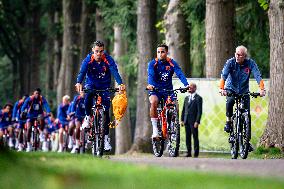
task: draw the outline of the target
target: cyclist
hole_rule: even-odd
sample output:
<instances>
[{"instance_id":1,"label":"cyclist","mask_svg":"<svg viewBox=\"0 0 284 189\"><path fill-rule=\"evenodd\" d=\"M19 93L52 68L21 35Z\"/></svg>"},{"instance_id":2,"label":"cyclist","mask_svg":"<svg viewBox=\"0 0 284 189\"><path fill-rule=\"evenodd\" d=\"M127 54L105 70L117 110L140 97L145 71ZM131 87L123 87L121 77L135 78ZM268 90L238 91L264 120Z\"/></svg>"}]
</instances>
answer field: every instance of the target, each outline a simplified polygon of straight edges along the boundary
<instances>
[{"instance_id":1,"label":"cyclist","mask_svg":"<svg viewBox=\"0 0 284 189\"><path fill-rule=\"evenodd\" d=\"M13 107L12 104L8 103L7 104L6 103L1 111L0 109L0 145L1 145L3 138L5 128L6 129L8 130L10 138L9 136L9 139L8 146L12 148L13 146L14 148L13 139L13 134L12 119L12 111Z\"/></svg>"},{"instance_id":2,"label":"cyclist","mask_svg":"<svg viewBox=\"0 0 284 189\"><path fill-rule=\"evenodd\" d=\"M95 41L92 47L92 51L82 62L79 74L78 73L76 88L78 92L82 91L82 83L86 75L85 88L88 89L92 89L103 90L111 87L111 76L112 74L119 86L119 90L121 91L125 90L125 85L123 85L121 77L118 71L117 66L115 62L111 56L104 52L104 46L103 42L99 41ZM110 139L108 138L110 117L109 115L110 101L110 96L109 92L101 92L100 95L102 98L102 103L105 107L105 113L106 117L105 126L105 135L104 142L105 150L111 150ZM86 115L82 127L84 128L88 128L91 120L90 118L92 105L93 105L93 99L95 94L91 92L85 94L85 105Z\"/></svg>"},{"instance_id":3,"label":"cyclist","mask_svg":"<svg viewBox=\"0 0 284 189\"><path fill-rule=\"evenodd\" d=\"M31 143L31 139L32 125L36 119L40 119L40 125L39 129L40 135L40 140L43 141L42 147L45 152L47 147L46 138L43 132L45 124L44 123L44 116L43 118L44 109L49 116L50 112L50 108L47 101L46 100L41 94L41 90L42 89L38 88L33 92L33 95L32 95L26 99L21 109L21 119L24 119L26 113L27 119L27 145L26 152L30 152L32 149Z\"/></svg>"},{"instance_id":4,"label":"cyclist","mask_svg":"<svg viewBox=\"0 0 284 189\"><path fill-rule=\"evenodd\" d=\"M157 46L157 58L151 60L148 64L148 82L147 89L152 90L155 88L162 89L173 90L172 77L175 72L177 76L181 81L185 87L190 88L186 78L183 73L177 62L173 59L168 57L168 46L165 44L161 44ZM151 105L150 109L150 113L151 121L153 129L152 138L160 137L158 133L157 123L158 119L157 107L159 102L162 98L166 100L168 96L168 93L159 92L155 91L149 91L149 96L150 94L149 100ZM173 92L171 95L172 100L177 100Z\"/></svg>"},{"instance_id":5,"label":"cyclist","mask_svg":"<svg viewBox=\"0 0 284 189\"><path fill-rule=\"evenodd\" d=\"M58 151L60 154L63 150L64 145L63 134L65 127L68 127L69 121L67 114L68 116L68 109L70 105L70 96L66 95L62 97L62 103L58 106L57 113L57 121L55 122L59 123L59 147ZM72 137L69 137L69 141L70 145L68 143L68 147L69 145L71 149L72 147ZM68 134L67 132L66 134Z\"/></svg>"},{"instance_id":6,"label":"cyclist","mask_svg":"<svg viewBox=\"0 0 284 189\"><path fill-rule=\"evenodd\" d=\"M17 101L14 105L12 117L13 122L14 121L16 121L16 133L18 137L16 139L16 148L18 147L18 151L22 151L23 149L23 132L24 126L26 122L26 120L20 118L21 110L22 105L23 107L24 102L28 97L28 95L23 95L21 99ZM18 142L18 145L17 144Z\"/></svg>"},{"instance_id":7,"label":"cyclist","mask_svg":"<svg viewBox=\"0 0 284 189\"><path fill-rule=\"evenodd\" d=\"M262 79L261 74L257 66L257 65L253 59L247 57L247 48L244 46L238 46L235 53L235 57L228 59L225 64L221 74L220 85L220 91L219 91L222 96L226 96L228 91L238 94L244 94L249 92L249 80L251 71L259 86L260 92L261 97L265 96L264 82ZM227 96L226 101L226 115L227 119L225 124L224 131L230 133L232 129L232 125L233 107L235 102L234 97L229 97ZM249 122L249 127L251 127L250 104L250 99L247 94L244 98L244 107L248 110ZM253 150L251 144L249 151Z\"/></svg>"},{"instance_id":8,"label":"cyclist","mask_svg":"<svg viewBox=\"0 0 284 189\"><path fill-rule=\"evenodd\" d=\"M71 109L71 114L74 113L75 115L75 125L72 129L73 129L73 134L74 132L75 134L75 141L76 141L71 152L72 153L74 153L79 149L80 145L80 129L85 116L85 107L84 100L85 94L83 90L82 92L81 90L80 95L74 97L74 98ZM74 131L74 127L75 128L76 127L75 133Z\"/></svg>"}]
</instances>

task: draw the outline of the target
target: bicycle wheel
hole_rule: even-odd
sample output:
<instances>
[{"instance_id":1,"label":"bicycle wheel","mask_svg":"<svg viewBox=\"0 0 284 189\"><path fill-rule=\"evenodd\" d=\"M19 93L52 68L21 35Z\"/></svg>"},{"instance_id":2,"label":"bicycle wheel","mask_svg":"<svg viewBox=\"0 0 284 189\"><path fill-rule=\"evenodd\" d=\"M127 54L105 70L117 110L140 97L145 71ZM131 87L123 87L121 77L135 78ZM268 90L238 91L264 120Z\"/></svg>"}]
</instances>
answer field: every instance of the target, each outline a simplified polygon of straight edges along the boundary
<instances>
[{"instance_id":1,"label":"bicycle wheel","mask_svg":"<svg viewBox=\"0 0 284 189\"><path fill-rule=\"evenodd\" d=\"M103 109L99 109L96 114L95 117L95 146L94 155L99 156L97 157L101 157L103 156L104 148L104 124L105 120L104 113Z\"/></svg>"},{"instance_id":2,"label":"bicycle wheel","mask_svg":"<svg viewBox=\"0 0 284 189\"><path fill-rule=\"evenodd\" d=\"M86 130L85 129L81 129L80 132L80 146L81 144L80 148L79 153L84 154L86 151Z\"/></svg>"},{"instance_id":3,"label":"bicycle wheel","mask_svg":"<svg viewBox=\"0 0 284 189\"><path fill-rule=\"evenodd\" d=\"M33 132L33 143L34 151L37 151L39 147L39 141L40 143L39 138L39 133L36 127L35 130Z\"/></svg>"},{"instance_id":4,"label":"bicycle wheel","mask_svg":"<svg viewBox=\"0 0 284 189\"><path fill-rule=\"evenodd\" d=\"M241 135L239 135L240 154L240 155L242 159L246 159L248 155L249 143L249 136L250 138L249 132L250 134L249 121L248 114L244 112L241 118L241 122L240 126Z\"/></svg>"},{"instance_id":5,"label":"bicycle wheel","mask_svg":"<svg viewBox=\"0 0 284 189\"><path fill-rule=\"evenodd\" d=\"M172 109L168 110L167 115L168 133L168 148L169 156L172 157L177 157L179 152L180 138L180 129L178 117L178 114L175 107Z\"/></svg>"},{"instance_id":6,"label":"bicycle wheel","mask_svg":"<svg viewBox=\"0 0 284 189\"><path fill-rule=\"evenodd\" d=\"M158 127L158 131L161 137L157 138L152 138L152 142L153 154L157 157L161 157L163 155L164 147L164 140L162 136L162 121L160 116L158 118L157 127ZM160 113L162 112L158 112L159 115L161 114Z\"/></svg>"},{"instance_id":7,"label":"bicycle wheel","mask_svg":"<svg viewBox=\"0 0 284 189\"><path fill-rule=\"evenodd\" d=\"M238 124L239 124L237 119L235 115L233 118L233 129L231 133L230 132L230 137L234 138L232 139L230 145L231 143L231 155L232 159L237 159L238 155L239 145L238 130L237 132Z\"/></svg>"}]
</instances>

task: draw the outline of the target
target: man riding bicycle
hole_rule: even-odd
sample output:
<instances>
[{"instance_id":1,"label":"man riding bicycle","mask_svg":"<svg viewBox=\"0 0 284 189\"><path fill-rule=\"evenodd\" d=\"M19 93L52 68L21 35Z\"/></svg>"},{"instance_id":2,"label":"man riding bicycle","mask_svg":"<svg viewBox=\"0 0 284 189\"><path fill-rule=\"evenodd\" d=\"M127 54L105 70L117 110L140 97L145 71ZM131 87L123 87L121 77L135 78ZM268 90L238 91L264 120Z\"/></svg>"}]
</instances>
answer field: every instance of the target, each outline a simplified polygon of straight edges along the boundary
<instances>
[{"instance_id":1,"label":"man riding bicycle","mask_svg":"<svg viewBox=\"0 0 284 189\"><path fill-rule=\"evenodd\" d=\"M148 64L148 84L147 89L152 90L148 92L150 96L149 99L151 105L150 109L150 113L151 121L153 129L152 138L160 137L158 133L157 123L158 119L158 115L157 108L159 102L162 97L165 101L168 97L168 93L159 92L157 91L153 91L154 88L162 89L171 90L173 89L172 78L175 72L177 76L186 87L189 88L189 85L186 78L183 73L181 69L176 61L168 57L168 46L165 44L161 44L157 46L157 58L151 60ZM177 100L173 91L171 95L172 100Z\"/></svg>"},{"instance_id":2,"label":"man riding bicycle","mask_svg":"<svg viewBox=\"0 0 284 189\"><path fill-rule=\"evenodd\" d=\"M117 66L115 62L112 57L104 52L104 46L103 42L99 41L95 41L92 48L92 52L89 54L87 56L82 62L79 74L78 73L76 88L78 92L82 91L82 83L86 75L85 88L87 89L104 90L110 88L111 84L111 76L112 74L119 86L119 90L121 91L125 90L125 85L123 85L121 77L118 71ZM105 113L106 119L104 128L105 130L105 135L104 142L105 150L111 150L111 147L108 136L109 132L109 126L110 118L109 114L110 102L110 95L108 91L104 92L100 92L100 96L102 97L102 103L105 107ZM93 105L93 99L96 94L89 92L85 94L85 105L86 115L82 127L84 128L88 128L90 124L91 120L90 116L91 114L91 109Z\"/></svg>"},{"instance_id":3,"label":"man riding bicycle","mask_svg":"<svg viewBox=\"0 0 284 189\"><path fill-rule=\"evenodd\" d=\"M26 152L30 152L32 149L31 140L32 124L36 121L34 120L40 119L40 125L39 129L40 135L40 140L43 141L43 146L42 144L43 151L47 151L47 147L46 138L43 133L45 124L44 123L44 119L43 114L45 108L46 113L50 115L50 108L46 100L41 94L41 89L37 88L33 93L33 95L27 98L24 103L21 109L22 114L20 119L24 119L25 115L24 115L26 112L27 116L27 145Z\"/></svg>"},{"instance_id":4,"label":"man riding bicycle","mask_svg":"<svg viewBox=\"0 0 284 189\"><path fill-rule=\"evenodd\" d=\"M247 57L247 48L243 46L238 46L235 53L235 57L227 60L225 64L221 74L220 85L220 94L223 96L227 96L226 101L226 114L227 120L224 129L226 132L230 133L232 129L232 125L233 107L235 103L235 100L233 96L228 97L226 92L232 92L238 94L244 94L249 92L249 80L251 72L252 72L259 86L260 92L261 97L265 96L265 92L264 83L262 79L261 74L259 70L255 61ZM248 110L249 122L249 127L251 127L250 104L250 98L247 94L244 98L244 108ZM250 150L252 152L252 146ZM226 80L226 85L225 83Z\"/></svg>"},{"instance_id":5,"label":"man riding bicycle","mask_svg":"<svg viewBox=\"0 0 284 189\"><path fill-rule=\"evenodd\" d=\"M6 103L2 110L0 108L0 148L2 143L4 132L4 130L7 129L7 132L8 130L10 136L8 146L12 148L14 145L12 141L13 137L13 133L12 120L12 113L13 105L9 103L7 105Z\"/></svg>"}]
</instances>

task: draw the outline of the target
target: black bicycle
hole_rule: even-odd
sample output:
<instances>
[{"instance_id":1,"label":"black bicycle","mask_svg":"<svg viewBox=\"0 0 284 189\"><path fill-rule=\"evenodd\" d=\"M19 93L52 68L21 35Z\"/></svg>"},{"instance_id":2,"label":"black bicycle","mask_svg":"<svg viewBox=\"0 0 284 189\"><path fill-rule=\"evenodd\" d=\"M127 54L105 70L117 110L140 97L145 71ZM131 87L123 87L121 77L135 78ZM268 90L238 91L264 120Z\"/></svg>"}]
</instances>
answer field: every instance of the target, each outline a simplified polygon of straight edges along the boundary
<instances>
[{"instance_id":1,"label":"black bicycle","mask_svg":"<svg viewBox=\"0 0 284 189\"><path fill-rule=\"evenodd\" d=\"M247 158L250 146L251 132L249 113L249 110L244 108L244 100L246 96L253 96L251 97L256 98L261 95L259 94L261 93L250 93L250 92L243 94L236 94L228 91L227 96L229 96L234 97L235 101L236 104L234 113L232 117L233 123L231 131L229 134L229 141L231 149L231 155L232 159L237 159L238 155L239 154L242 159L246 159Z\"/></svg>"},{"instance_id":2,"label":"black bicycle","mask_svg":"<svg viewBox=\"0 0 284 189\"><path fill-rule=\"evenodd\" d=\"M85 94L86 93L94 93L95 103L92 108L91 122L90 129L85 129L85 133L89 133L88 140L92 142L92 154L95 156L99 156L99 157L103 156L104 150L104 142L105 132L104 127L106 119L105 116L105 107L102 103L102 99L100 95L100 93L104 92L108 92L113 93L117 92L120 90L117 88L109 88L107 89L102 90L90 89L84 89Z\"/></svg>"},{"instance_id":3,"label":"black bicycle","mask_svg":"<svg viewBox=\"0 0 284 189\"><path fill-rule=\"evenodd\" d=\"M154 91L161 92L168 95L167 100L164 100L163 98L159 101L157 110L158 112L158 120L157 125L159 137L152 138L152 144L153 152L156 157L162 157L165 146L165 143L167 143L168 152L170 157L177 157L178 155L180 143L180 128L178 112L177 106L175 102L171 100L171 96L172 92L176 96L178 92L184 93L189 89L185 88L180 88L171 90L154 88L153 92Z\"/></svg>"}]
</instances>

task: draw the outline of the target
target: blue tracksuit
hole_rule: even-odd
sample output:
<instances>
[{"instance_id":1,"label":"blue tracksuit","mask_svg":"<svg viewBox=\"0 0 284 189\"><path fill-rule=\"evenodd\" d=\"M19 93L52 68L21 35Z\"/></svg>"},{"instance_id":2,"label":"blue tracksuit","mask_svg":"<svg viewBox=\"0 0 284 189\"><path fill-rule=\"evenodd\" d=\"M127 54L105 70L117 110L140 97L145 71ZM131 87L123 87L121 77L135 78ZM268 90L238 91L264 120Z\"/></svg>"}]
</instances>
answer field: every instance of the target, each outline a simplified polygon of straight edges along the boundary
<instances>
[{"instance_id":1,"label":"blue tracksuit","mask_svg":"<svg viewBox=\"0 0 284 189\"><path fill-rule=\"evenodd\" d=\"M24 125L26 121L27 120L23 120L20 118L21 110L22 105L23 107L24 101L25 100L21 99L19 100L14 104L13 108L13 112L12 117L13 119L18 121L18 128L23 128Z\"/></svg>"},{"instance_id":2,"label":"blue tracksuit","mask_svg":"<svg viewBox=\"0 0 284 189\"><path fill-rule=\"evenodd\" d=\"M38 116L39 115L43 114L44 108L47 113L50 113L50 108L46 100L43 96L40 96L40 97L36 99L34 96L29 96L25 101L21 109L21 112L26 111L27 111L28 114L27 115L28 118L34 118Z\"/></svg>"},{"instance_id":3,"label":"blue tracksuit","mask_svg":"<svg viewBox=\"0 0 284 189\"><path fill-rule=\"evenodd\" d=\"M241 64L237 63L235 58L228 59L223 69L220 77L226 81L225 86L225 90L230 90L238 94L243 94L247 92L249 92L249 82L250 74L253 73L254 77L259 85L262 78L260 72L254 60L250 59L249 58L244 60L243 64Z\"/></svg>"},{"instance_id":4,"label":"blue tracksuit","mask_svg":"<svg viewBox=\"0 0 284 189\"><path fill-rule=\"evenodd\" d=\"M75 96L72 104L71 111L71 112L75 112L75 116L77 119L78 120L82 122L84 117L85 117L85 109L84 98L78 95L79 96Z\"/></svg>"},{"instance_id":5,"label":"blue tracksuit","mask_svg":"<svg viewBox=\"0 0 284 189\"><path fill-rule=\"evenodd\" d=\"M162 60L164 61L153 59L148 64L148 84L155 86L156 88L165 89L173 89L172 78L175 72L177 76L186 87L188 84L187 80L177 62L172 59L169 60L171 61Z\"/></svg>"},{"instance_id":6,"label":"blue tracksuit","mask_svg":"<svg viewBox=\"0 0 284 189\"><path fill-rule=\"evenodd\" d=\"M0 112L0 129L4 129L8 127L8 126L12 124L11 120L12 118L12 113L4 113L1 109Z\"/></svg>"},{"instance_id":7,"label":"blue tracksuit","mask_svg":"<svg viewBox=\"0 0 284 189\"><path fill-rule=\"evenodd\" d=\"M102 58L102 62L99 63L95 61L96 60L91 61L92 55L92 53L91 53L87 55L87 56L83 61L81 65L80 71L77 78L77 83L82 83L86 75L85 87L91 89L105 89L110 87L111 83L111 74L113 75L116 81L119 85L122 84L122 80L118 72L117 66L114 61L113 58L105 53L105 58Z\"/></svg>"},{"instance_id":8,"label":"blue tracksuit","mask_svg":"<svg viewBox=\"0 0 284 189\"><path fill-rule=\"evenodd\" d=\"M68 125L67 114L68 116L67 110L68 112L69 104L63 105L64 104L60 104L58 107L57 112L57 117L62 125Z\"/></svg>"}]
</instances>

